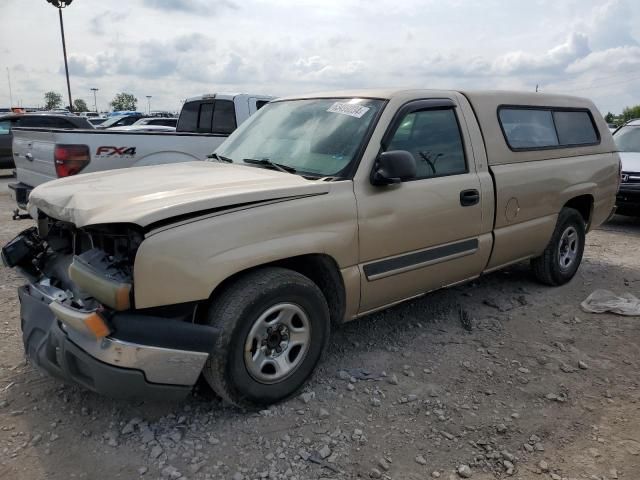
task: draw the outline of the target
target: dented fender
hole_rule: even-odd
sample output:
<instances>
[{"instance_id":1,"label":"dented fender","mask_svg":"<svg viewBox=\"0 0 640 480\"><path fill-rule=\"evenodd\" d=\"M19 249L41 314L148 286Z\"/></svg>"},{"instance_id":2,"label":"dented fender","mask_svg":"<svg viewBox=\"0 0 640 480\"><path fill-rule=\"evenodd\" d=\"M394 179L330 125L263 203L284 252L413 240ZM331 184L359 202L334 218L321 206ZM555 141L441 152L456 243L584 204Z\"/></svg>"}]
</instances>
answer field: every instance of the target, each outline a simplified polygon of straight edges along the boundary
<instances>
[{"instance_id":1,"label":"dented fender","mask_svg":"<svg viewBox=\"0 0 640 480\"><path fill-rule=\"evenodd\" d=\"M327 183L330 188L328 194L289 199L274 203L263 204L192 220L149 233L137 252L134 268L134 291L136 308L146 308L208 299L214 289L223 281L233 275L253 267L296 256L308 254L326 254L333 258L341 270L357 264L358 240L356 203L351 180Z\"/></svg>"}]
</instances>

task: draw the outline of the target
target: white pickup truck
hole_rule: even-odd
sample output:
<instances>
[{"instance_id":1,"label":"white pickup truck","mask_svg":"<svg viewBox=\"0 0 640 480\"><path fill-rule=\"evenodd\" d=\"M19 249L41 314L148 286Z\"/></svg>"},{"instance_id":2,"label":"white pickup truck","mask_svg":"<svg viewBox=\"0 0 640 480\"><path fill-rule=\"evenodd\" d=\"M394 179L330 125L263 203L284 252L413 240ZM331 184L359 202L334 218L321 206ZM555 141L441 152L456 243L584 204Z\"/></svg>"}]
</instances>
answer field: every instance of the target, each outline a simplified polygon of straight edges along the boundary
<instances>
[{"instance_id":1,"label":"white pickup truck","mask_svg":"<svg viewBox=\"0 0 640 480\"><path fill-rule=\"evenodd\" d=\"M77 174L131 167L204 160L212 152L243 122L274 97L250 94L210 94L187 99L182 108L175 132L151 132L92 130L72 130L56 128L13 128L13 153L16 166L17 182L9 185L10 191L19 208L14 213L14 219L20 216L20 209L26 210L29 194L34 187L51 180Z\"/></svg>"}]
</instances>

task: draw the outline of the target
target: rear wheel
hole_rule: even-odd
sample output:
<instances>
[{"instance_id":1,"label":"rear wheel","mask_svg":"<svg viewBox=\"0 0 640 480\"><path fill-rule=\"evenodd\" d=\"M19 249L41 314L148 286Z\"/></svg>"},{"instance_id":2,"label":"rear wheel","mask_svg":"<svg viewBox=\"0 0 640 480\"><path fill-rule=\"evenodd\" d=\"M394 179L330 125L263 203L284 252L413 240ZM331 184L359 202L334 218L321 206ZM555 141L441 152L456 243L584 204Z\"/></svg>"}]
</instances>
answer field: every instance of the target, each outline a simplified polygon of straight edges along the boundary
<instances>
[{"instance_id":1,"label":"rear wheel","mask_svg":"<svg viewBox=\"0 0 640 480\"><path fill-rule=\"evenodd\" d=\"M208 315L208 322L221 330L203 372L206 379L215 392L230 403L245 407L258 407L276 402L294 394L302 387L315 368L328 341L330 329L329 310L324 296L317 286L306 277L296 272L281 268L264 268L244 275L223 290L218 298L213 302Z\"/></svg>"},{"instance_id":2,"label":"rear wheel","mask_svg":"<svg viewBox=\"0 0 640 480\"><path fill-rule=\"evenodd\" d=\"M579 212L571 208L564 208L559 215L556 227L549 243L541 256L531 260L531 265L534 273L538 280L546 284L555 286L564 284L571 280L577 271L582 259L585 243L585 223Z\"/></svg>"}]
</instances>

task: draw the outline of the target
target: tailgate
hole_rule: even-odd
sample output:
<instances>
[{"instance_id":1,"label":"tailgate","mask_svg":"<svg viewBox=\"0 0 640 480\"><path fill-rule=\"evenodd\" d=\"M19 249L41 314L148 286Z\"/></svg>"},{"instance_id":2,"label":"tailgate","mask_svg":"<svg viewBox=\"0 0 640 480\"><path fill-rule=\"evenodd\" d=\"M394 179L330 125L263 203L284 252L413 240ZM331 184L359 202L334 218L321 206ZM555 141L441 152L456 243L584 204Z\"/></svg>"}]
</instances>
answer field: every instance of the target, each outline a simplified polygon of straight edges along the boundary
<instances>
[{"instance_id":1,"label":"tailgate","mask_svg":"<svg viewBox=\"0 0 640 480\"><path fill-rule=\"evenodd\" d=\"M54 146L56 142L56 133L46 129L36 128L13 128L13 151L16 168L17 180L29 186L34 187L46 182L57 178L54 162Z\"/></svg>"}]
</instances>

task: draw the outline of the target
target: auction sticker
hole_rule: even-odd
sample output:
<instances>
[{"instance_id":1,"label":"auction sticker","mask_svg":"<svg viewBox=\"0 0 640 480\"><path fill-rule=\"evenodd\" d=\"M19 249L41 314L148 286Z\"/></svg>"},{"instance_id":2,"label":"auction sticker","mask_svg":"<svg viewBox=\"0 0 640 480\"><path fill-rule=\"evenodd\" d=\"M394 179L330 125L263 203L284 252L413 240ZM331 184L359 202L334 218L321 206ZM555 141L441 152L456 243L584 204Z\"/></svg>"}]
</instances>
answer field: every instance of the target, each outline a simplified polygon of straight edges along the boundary
<instances>
[{"instance_id":1,"label":"auction sticker","mask_svg":"<svg viewBox=\"0 0 640 480\"><path fill-rule=\"evenodd\" d=\"M370 110L371 108L355 104L339 102L335 102L327 111L327 112L343 114L357 118L360 118Z\"/></svg>"}]
</instances>

